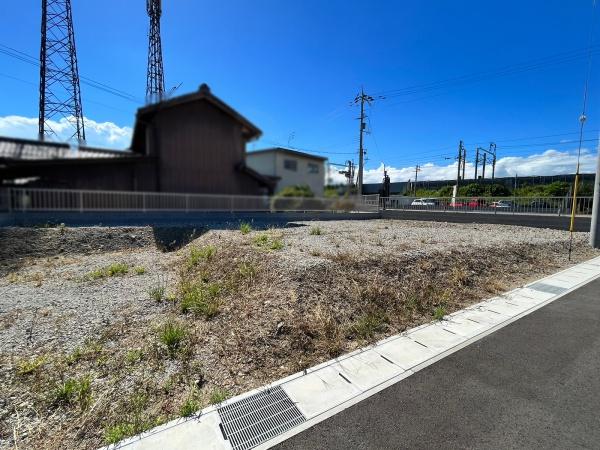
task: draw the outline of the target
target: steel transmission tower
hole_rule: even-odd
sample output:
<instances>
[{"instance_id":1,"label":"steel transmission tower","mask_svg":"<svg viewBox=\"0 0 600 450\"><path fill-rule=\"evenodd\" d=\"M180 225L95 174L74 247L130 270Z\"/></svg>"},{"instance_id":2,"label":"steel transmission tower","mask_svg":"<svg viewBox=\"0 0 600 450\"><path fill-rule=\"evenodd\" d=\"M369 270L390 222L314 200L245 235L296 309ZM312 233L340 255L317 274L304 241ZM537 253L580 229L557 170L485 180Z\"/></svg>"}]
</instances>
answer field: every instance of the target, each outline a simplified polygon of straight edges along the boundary
<instances>
[{"instance_id":1,"label":"steel transmission tower","mask_svg":"<svg viewBox=\"0 0 600 450\"><path fill-rule=\"evenodd\" d=\"M147 102L152 103L161 101L164 95L165 87L163 67L162 52L160 30L160 20L162 11L161 6L161 0L147 0L147 11L150 21L148 55L147 76L146 98Z\"/></svg>"},{"instance_id":2,"label":"steel transmission tower","mask_svg":"<svg viewBox=\"0 0 600 450\"><path fill-rule=\"evenodd\" d=\"M39 139L43 140L47 138L58 137L50 125L50 121L65 119L73 126L73 132L69 140L76 138L80 143L85 143L85 131L83 115L74 35L70 0L42 0L41 44L40 57L39 114Z\"/></svg>"}]
</instances>

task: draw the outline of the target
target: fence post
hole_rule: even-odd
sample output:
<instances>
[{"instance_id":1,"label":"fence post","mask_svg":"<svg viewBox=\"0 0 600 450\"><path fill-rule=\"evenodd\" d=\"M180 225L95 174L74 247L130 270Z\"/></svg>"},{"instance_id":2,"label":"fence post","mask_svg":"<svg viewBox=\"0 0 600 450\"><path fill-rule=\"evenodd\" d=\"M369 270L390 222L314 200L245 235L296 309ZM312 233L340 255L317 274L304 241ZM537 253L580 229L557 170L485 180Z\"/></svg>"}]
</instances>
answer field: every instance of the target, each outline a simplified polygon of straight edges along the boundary
<instances>
[{"instance_id":1,"label":"fence post","mask_svg":"<svg viewBox=\"0 0 600 450\"><path fill-rule=\"evenodd\" d=\"M79 194L79 212L82 213L83 213L83 192L80 191Z\"/></svg>"}]
</instances>

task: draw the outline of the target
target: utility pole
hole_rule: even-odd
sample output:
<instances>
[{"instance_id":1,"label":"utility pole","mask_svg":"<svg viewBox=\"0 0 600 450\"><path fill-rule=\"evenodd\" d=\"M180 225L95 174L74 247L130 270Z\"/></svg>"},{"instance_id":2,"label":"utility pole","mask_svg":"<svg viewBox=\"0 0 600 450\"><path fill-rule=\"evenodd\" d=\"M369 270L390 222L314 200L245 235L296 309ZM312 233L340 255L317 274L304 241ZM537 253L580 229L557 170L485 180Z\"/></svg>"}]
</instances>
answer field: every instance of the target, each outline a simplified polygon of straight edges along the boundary
<instances>
[{"instance_id":1,"label":"utility pole","mask_svg":"<svg viewBox=\"0 0 600 450\"><path fill-rule=\"evenodd\" d=\"M59 121L63 119L73 127L71 139L75 139L80 143L85 143L85 130L80 88L71 6L71 0L42 0L39 100L38 138L42 140L53 137L57 139L57 135L50 125L51 120Z\"/></svg>"},{"instance_id":2,"label":"utility pole","mask_svg":"<svg viewBox=\"0 0 600 450\"><path fill-rule=\"evenodd\" d=\"M364 93L364 91L361 87L361 92L356 96L354 100L354 104L360 103L360 112L359 143L359 163L357 185L358 195L362 195L363 180L364 162L363 134L366 128L365 119L364 106L365 102L370 105L374 99L368 95Z\"/></svg>"},{"instance_id":3,"label":"utility pole","mask_svg":"<svg viewBox=\"0 0 600 450\"><path fill-rule=\"evenodd\" d=\"M476 151L475 168L475 173L474 178L476 182L477 180L478 173L479 155L479 147L477 147Z\"/></svg>"},{"instance_id":4,"label":"utility pole","mask_svg":"<svg viewBox=\"0 0 600 450\"><path fill-rule=\"evenodd\" d=\"M415 170L415 182L414 191L416 197L417 189L418 174L421 170L420 165L416 165Z\"/></svg>"},{"instance_id":5,"label":"utility pole","mask_svg":"<svg viewBox=\"0 0 600 450\"><path fill-rule=\"evenodd\" d=\"M590 245L594 248L600 248L600 144L598 148L597 164L596 171L594 186L594 193L592 209L592 215L590 233Z\"/></svg>"},{"instance_id":6,"label":"utility pole","mask_svg":"<svg viewBox=\"0 0 600 450\"><path fill-rule=\"evenodd\" d=\"M458 163L457 168L457 187L461 179L461 168L463 157L463 141L461 140L459 144L458 151L458 155L457 159Z\"/></svg>"}]
</instances>

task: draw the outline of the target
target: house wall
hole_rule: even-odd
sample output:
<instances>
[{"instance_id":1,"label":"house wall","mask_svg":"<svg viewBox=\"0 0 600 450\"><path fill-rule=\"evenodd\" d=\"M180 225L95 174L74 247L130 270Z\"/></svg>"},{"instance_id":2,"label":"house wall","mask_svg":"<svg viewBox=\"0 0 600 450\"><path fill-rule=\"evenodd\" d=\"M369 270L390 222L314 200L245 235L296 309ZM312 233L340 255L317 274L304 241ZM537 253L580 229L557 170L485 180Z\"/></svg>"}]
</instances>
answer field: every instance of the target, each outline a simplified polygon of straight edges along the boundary
<instances>
[{"instance_id":1,"label":"house wall","mask_svg":"<svg viewBox=\"0 0 600 450\"><path fill-rule=\"evenodd\" d=\"M155 160L148 158L131 159L111 158L91 158L89 159L64 159L33 161L21 160L8 162L6 169L0 170L0 179L11 180L22 178L39 178L27 185L31 187L69 189L112 190L135 191L156 191Z\"/></svg>"},{"instance_id":2,"label":"house wall","mask_svg":"<svg viewBox=\"0 0 600 450\"><path fill-rule=\"evenodd\" d=\"M262 195L267 191L255 179L236 170L236 166L244 162L245 152L245 142L243 137L241 124L208 102L191 102L157 112L151 123L151 154L156 154L159 160L157 176L158 190L165 192L178 192L244 195Z\"/></svg>"},{"instance_id":3,"label":"house wall","mask_svg":"<svg viewBox=\"0 0 600 450\"><path fill-rule=\"evenodd\" d=\"M301 157L294 155L287 154L283 152L273 152L276 156L275 163L275 175L281 178L277 183L276 193L287 186L304 185L308 185L312 191L316 196L322 196L324 191L325 173L325 165L324 161ZM284 165L286 160L292 160L296 161L296 171L292 170L286 169ZM318 173L309 173L309 164L316 164L318 168Z\"/></svg>"},{"instance_id":4,"label":"house wall","mask_svg":"<svg viewBox=\"0 0 600 450\"><path fill-rule=\"evenodd\" d=\"M276 176L276 158L274 152L258 153L250 152L246 154L246 162L249 167L255 170L261 174L271 176Z\"/></svg>"}]
</instances>

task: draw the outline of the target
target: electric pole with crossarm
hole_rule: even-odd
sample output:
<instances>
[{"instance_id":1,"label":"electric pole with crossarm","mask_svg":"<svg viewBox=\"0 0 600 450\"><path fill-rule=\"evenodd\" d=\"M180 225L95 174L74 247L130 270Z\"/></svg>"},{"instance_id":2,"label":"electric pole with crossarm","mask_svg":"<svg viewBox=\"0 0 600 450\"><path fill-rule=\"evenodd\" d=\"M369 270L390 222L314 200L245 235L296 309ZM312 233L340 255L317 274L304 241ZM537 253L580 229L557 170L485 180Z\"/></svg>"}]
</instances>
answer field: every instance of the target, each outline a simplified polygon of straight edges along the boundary
<instances>
[{"instance_id":1,"label":"electric pole with crossarm","mask_svg":"<svg viewBox=\"0 0 600 450\"><path fill-rule=\"evenodd\" d=\"M362 195L364 164L364 159L363 136L366 127L365 120L366 116L365 115L364 108L365 102L370 105L374 99L370 96L364 93L364 91L361 87L361 92L356 96L354 100L354 104L360 104L360 111L359 144L359 163L357 181L357 187L358 195Z\"/></svg>"}]
</instances>

